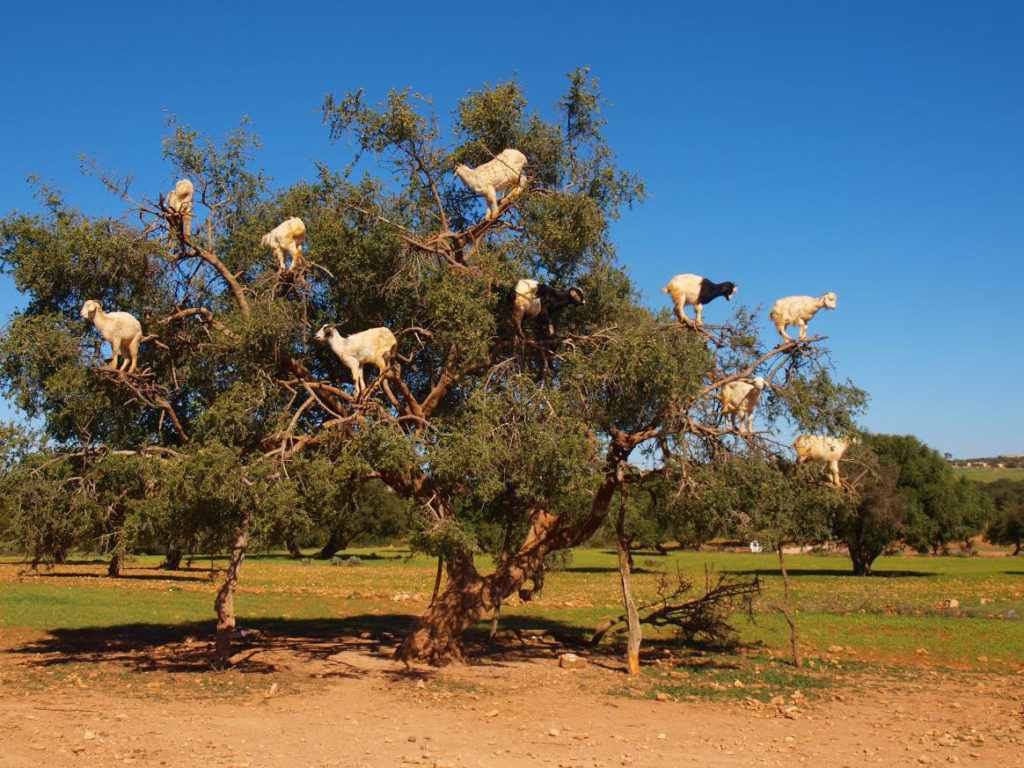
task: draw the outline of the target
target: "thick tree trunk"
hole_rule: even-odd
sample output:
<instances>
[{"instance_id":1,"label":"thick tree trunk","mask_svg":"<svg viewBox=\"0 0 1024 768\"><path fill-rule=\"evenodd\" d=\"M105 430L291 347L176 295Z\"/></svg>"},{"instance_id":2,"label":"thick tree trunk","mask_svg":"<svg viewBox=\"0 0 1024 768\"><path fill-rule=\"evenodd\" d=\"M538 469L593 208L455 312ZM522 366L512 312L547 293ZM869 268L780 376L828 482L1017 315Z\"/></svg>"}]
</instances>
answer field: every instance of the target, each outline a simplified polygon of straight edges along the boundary
<instances>
[{"instance_id":1,"label":"thick tree trunk","mask_svg":"<svg viewBox=\"0 0 1024 768\"><path fill-rule=\"evenodd\" d=\"M778 554L779 564L784 586L784 598L781 610L790 629L790 638L791 652L794 666L801 667L802 663L799 647L799 635L798 628L793 615L790 598L790 585L784 560L783 545L781 542L778 546Z\"/></svg>"},{"instance_id":2,"label":"thick tree trunk","mask_svg":"<svg viewBox=\"0 0 1024 768\"><path fill-rule=\"evenodd\" d=\"M115 578L122 576L122 559L120 555L115 552L111 557L108 566L108 576Z\"/></svg>"},{"instance_id":3,"label":"thick tree trunk","mask_svg":"<svg viewBox=\"0 0 1024 768\"><path fill-rule=\"evenodd\" d=\"M870 575L872 571L871 568L873 562L881 552L866 548L848 545L854 574L862 576Z\"/></svg>"},{"instance_id":4,"label":"thick tree trunk","mask_svg":"<svg viewBox=\"0 0 1024 768\"><path fill-rule=\"evenodd\" d=\"M304 556L294 537L288 537L285 542L289 555L292 559L300 559Z\"/></svg>"},{"instance_id":5,"label":"thick tree trunk","mask_svg":"<svg viewBox=\"0 0 1024 768\"><path fill-rule=\"evenodd\" d=\"M1022 542L1019 538L1016 542L1016 546L1012 556L1016 556L1020 554L1022 549Z\"/></svg>"},{"instance_id":6,"label":"thick tree trunk","mask_svg":"<svg viewBox=\"0 0 1024 768\"><path fill-rule=\"evenodd\" d=\"M612 446L606 462L604 481L594 495L589 515L579 523L566 526L560 517L538 508L530 512L530 530L520 550L512 554L490 575L483 577L476 569L471 551L461 550L447 553L445 558L448 581L443 591L431 604L415 629L396 650L395 657L408 663L414 660L422 660L436 665L445 664L462 658L460 638L464 631L495 608L499 602L518 590L542 566L545 556L551 551L575 546L590 537L604 520L615 489L622 483L622 463L628 455L630 446ZM446 516L452 515L446 506L441 513ZM432 495L434 505L441 503Z\"/></svg>"},{"instance_id":7,"label":"thick tree trunk","mask_svg":"<svg viewBox=\"0 0 1024 768\"><path fill-rule=\"evenodd\" d=\"M229 667L232 637L235 629L234 594L238 579L239 571L245 556L250 522L249 515L245 514L241 520L232 551L225 579L219 590L215 599L215 608L217 616L215 651L215 667L222 669Z\"/></svg>"},{"instance_id":8,"label":"thick tree trunk","mask_svg":"<svg viewBox=\"0 0 1024 768\"><path fill-rule=\"evenodd\" d=\"M640 673L639 653L642 640L642 630L636 605L632 595L630 575L632 564L629 555L629 540L625 532L625 520L628 496L624 486L620 489L621 502L616 524L616 539L621 586L624 606L627 618L628 636L626 659L628 675L637 677Z\"/></svg>"},{"instance_id":9,"label":"thick tree trunk","mask_svg":"<svg viewBox=\"0 0 1024 768\"><path fill-rule=\"evenodd\" d=\"M507 597L518 590L541 566L548 551L567 545L554 546L558 536L560 519L542 510L533 510L531 530L522 548L510 556L492 573L485 577L476 570L471 551L459 549L446 555L445 564L448 580L443 590L431 604L416 628L403 642L394 656L404 661L421 660L438 666L462 659L461 636L464 631L492 611Z\"/></svg>"},{"instance_id":10,"label":"thick tree trunk","mask_svg":"<svg viewBox=\"0 0 1024 768\"><path fill-rule=\"evenodd\" d=\"M349 541L343 537L336 531L332 531L329 535L328 539L319 551L315 554L315 558L323 560L330 560L338 551L342 551L347 548Z\"/></svg>"},{"instance_id":11,"label":"thick tree trunk","mask_svg":"<svg viewBox=\"0 0 1024 768\"><path fill-rule=\"evenodd\" d=\"M182 549L172 547L167 550L165 554L165 560L161 567L162 569L175 571L180 569L183 556L184 553Z\"/></svg>"}]
</instances>

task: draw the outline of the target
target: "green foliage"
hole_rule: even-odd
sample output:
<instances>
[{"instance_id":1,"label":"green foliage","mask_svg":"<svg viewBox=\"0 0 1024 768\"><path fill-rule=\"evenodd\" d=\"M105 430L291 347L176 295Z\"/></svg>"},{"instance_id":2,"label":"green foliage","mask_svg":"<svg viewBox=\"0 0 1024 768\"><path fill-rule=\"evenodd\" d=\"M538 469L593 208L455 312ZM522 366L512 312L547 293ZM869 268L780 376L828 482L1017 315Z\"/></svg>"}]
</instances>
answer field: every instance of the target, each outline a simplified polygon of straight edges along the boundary
<instances>
[{"instance_id":1,"label":"green foliage","mask_svg":"<svg viewBox=\"0 0 1024 768\"><path fill-rule=\"evenodd\" d=\"M1024 539L1024 481L1018 480L1002 479L980 485L980 489L990 500L994 509L994 514L988 527L986 537L991 543L1015 545L1015 555L1020 553Z\"/></svg>"},{"instance_id":2,"label":"green foliage","mask_svg":"<svg viewBox=\"0 0 1024 768\"><path fill-rule=\"evenodd\" d=\"M850 449L848 457L865 465L864 484L837 520L836 535L849 546L857 573L869 573L871 562L887 548L899 542L923 552L946 553L949 543L966 541L983 530L990 514L989 506L982 494L964 478L958 478L941 455L912 436L886 435L866 435L864 447Z\"/></svg>"}]
</instances>

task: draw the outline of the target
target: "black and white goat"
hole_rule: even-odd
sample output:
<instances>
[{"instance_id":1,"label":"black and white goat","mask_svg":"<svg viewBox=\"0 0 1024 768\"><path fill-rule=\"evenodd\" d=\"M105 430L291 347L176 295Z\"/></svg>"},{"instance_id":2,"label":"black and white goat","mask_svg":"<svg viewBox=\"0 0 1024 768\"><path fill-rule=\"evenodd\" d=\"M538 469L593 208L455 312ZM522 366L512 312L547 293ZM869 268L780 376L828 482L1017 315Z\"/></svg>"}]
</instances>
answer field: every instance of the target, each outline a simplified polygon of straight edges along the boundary
<instances>
[{"instance_id":1,"label":"black and white goat","mask_svg":"<svg viewBox=\"0 0 1024 768\"><path fill-rule=\"evenodd\" d=\"M515 285L512 292L511 319L518 337L523 337L522 322L524 318L538 318L547 324L549 337L554 335L553 321L569 304L586 305L583 293L579 288L574 286L564 290L554 288L531 279L521 279Z\"/></svg>"},{"instance_id":2,"label":"black and white goat","mask_svg":"<svg viewBox=\"0 0 1024 768\"><path fill-rule=\"evenodd\" d=\"M680 322L688 324L689 320L684 313L685 306L692 304L695 308L695 325L702 325L702 306L722 295L729 301L734 296L739 287L735 283L729 282L716 283L698 275L692 274L681 274L675 276L666 287L662 288L662 292L671 295L674 303L674 312Z\"/></svg>"}]
</instances>

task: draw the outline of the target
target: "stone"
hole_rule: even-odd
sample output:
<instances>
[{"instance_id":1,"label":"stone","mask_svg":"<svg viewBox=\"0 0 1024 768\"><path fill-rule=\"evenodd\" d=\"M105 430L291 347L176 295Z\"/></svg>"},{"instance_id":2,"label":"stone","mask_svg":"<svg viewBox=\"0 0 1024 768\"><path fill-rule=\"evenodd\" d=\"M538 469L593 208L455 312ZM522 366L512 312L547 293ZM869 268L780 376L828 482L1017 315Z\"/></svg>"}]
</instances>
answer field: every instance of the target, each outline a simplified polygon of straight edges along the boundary
<instances>
[{"instance_id":1,"label":"stone","mask_svg":"<svg viewBox=\"0 0 1024 768\"><path fill-rule=\"evenodd\" d=\"M829 653L841 653L844 651L844 647L840 645L830 645L827 649Z\"/></svg>"},{"instance_id":2,"label":"stone","mask_svg":"<svg viewBox=\"0 0 1024 768\"><path fill-rule=\"evenodd\" d=\"M952 598L945 601L946 608L954 609L958 609L960 606L959 599Z\"/></svg>"},{"instance_id":3,"label":"stone","mask_svg":"<svg viewBox=\"0 0 1024 768\"><path fill-rule=\"evenodd\" d=\"M559 667L567 669L576 669L586 667L588 663L586 659L573 653L564 653L559 656Z\"/></svg>"},{"instance_id":4,"label":"stone","mask_svg":"<svg viewBox=\"0 0 1024 768\"><path fill-rule=\"evenodd\" d=\"M656 694L656 700L660 702L666 702L671 701L671 697L668 693L660 692Z\"/></svg>"}]
</instances>

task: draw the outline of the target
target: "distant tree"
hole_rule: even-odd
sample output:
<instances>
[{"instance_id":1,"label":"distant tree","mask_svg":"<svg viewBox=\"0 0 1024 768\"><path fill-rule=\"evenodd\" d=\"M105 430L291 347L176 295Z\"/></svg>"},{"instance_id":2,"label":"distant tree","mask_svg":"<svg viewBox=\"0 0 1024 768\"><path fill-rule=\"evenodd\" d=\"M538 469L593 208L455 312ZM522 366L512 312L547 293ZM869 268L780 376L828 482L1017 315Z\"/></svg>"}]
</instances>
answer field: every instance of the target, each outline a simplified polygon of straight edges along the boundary
<instances>
[{"instance_id":1,"label":"distant tree","mask_svg":"<svg viewBox=\"0 0 1024 768\"><path fill-rule=\"evenodd\" d=\"M979 483L979 488L991 501L995 511L986 533L987 540L994 544L1015 546L1013 556L1021 554L1024 538L1024 481L1018 480L1001 479L990 483Z\"/></svg>"},{"instance_id":2,"label":"distant tree","mask_svg":"<svg viewBox=\"0 0 1024 768\"><path fill-rule=\"evenodd\" d=\"M850 450L849 459L859 463L862 468L858 493L851 495L848 504L836 518L836 536L848 545L855 574L864 575L871 573L871 564L886 548L900 542L921 552L946 553L950 543L966 541L983 530L988 514L988 503L971 483L956 476L948 462L936 451L912 436L875 434L865 436L864 445Z\"/></svg>"}]
</instances>

